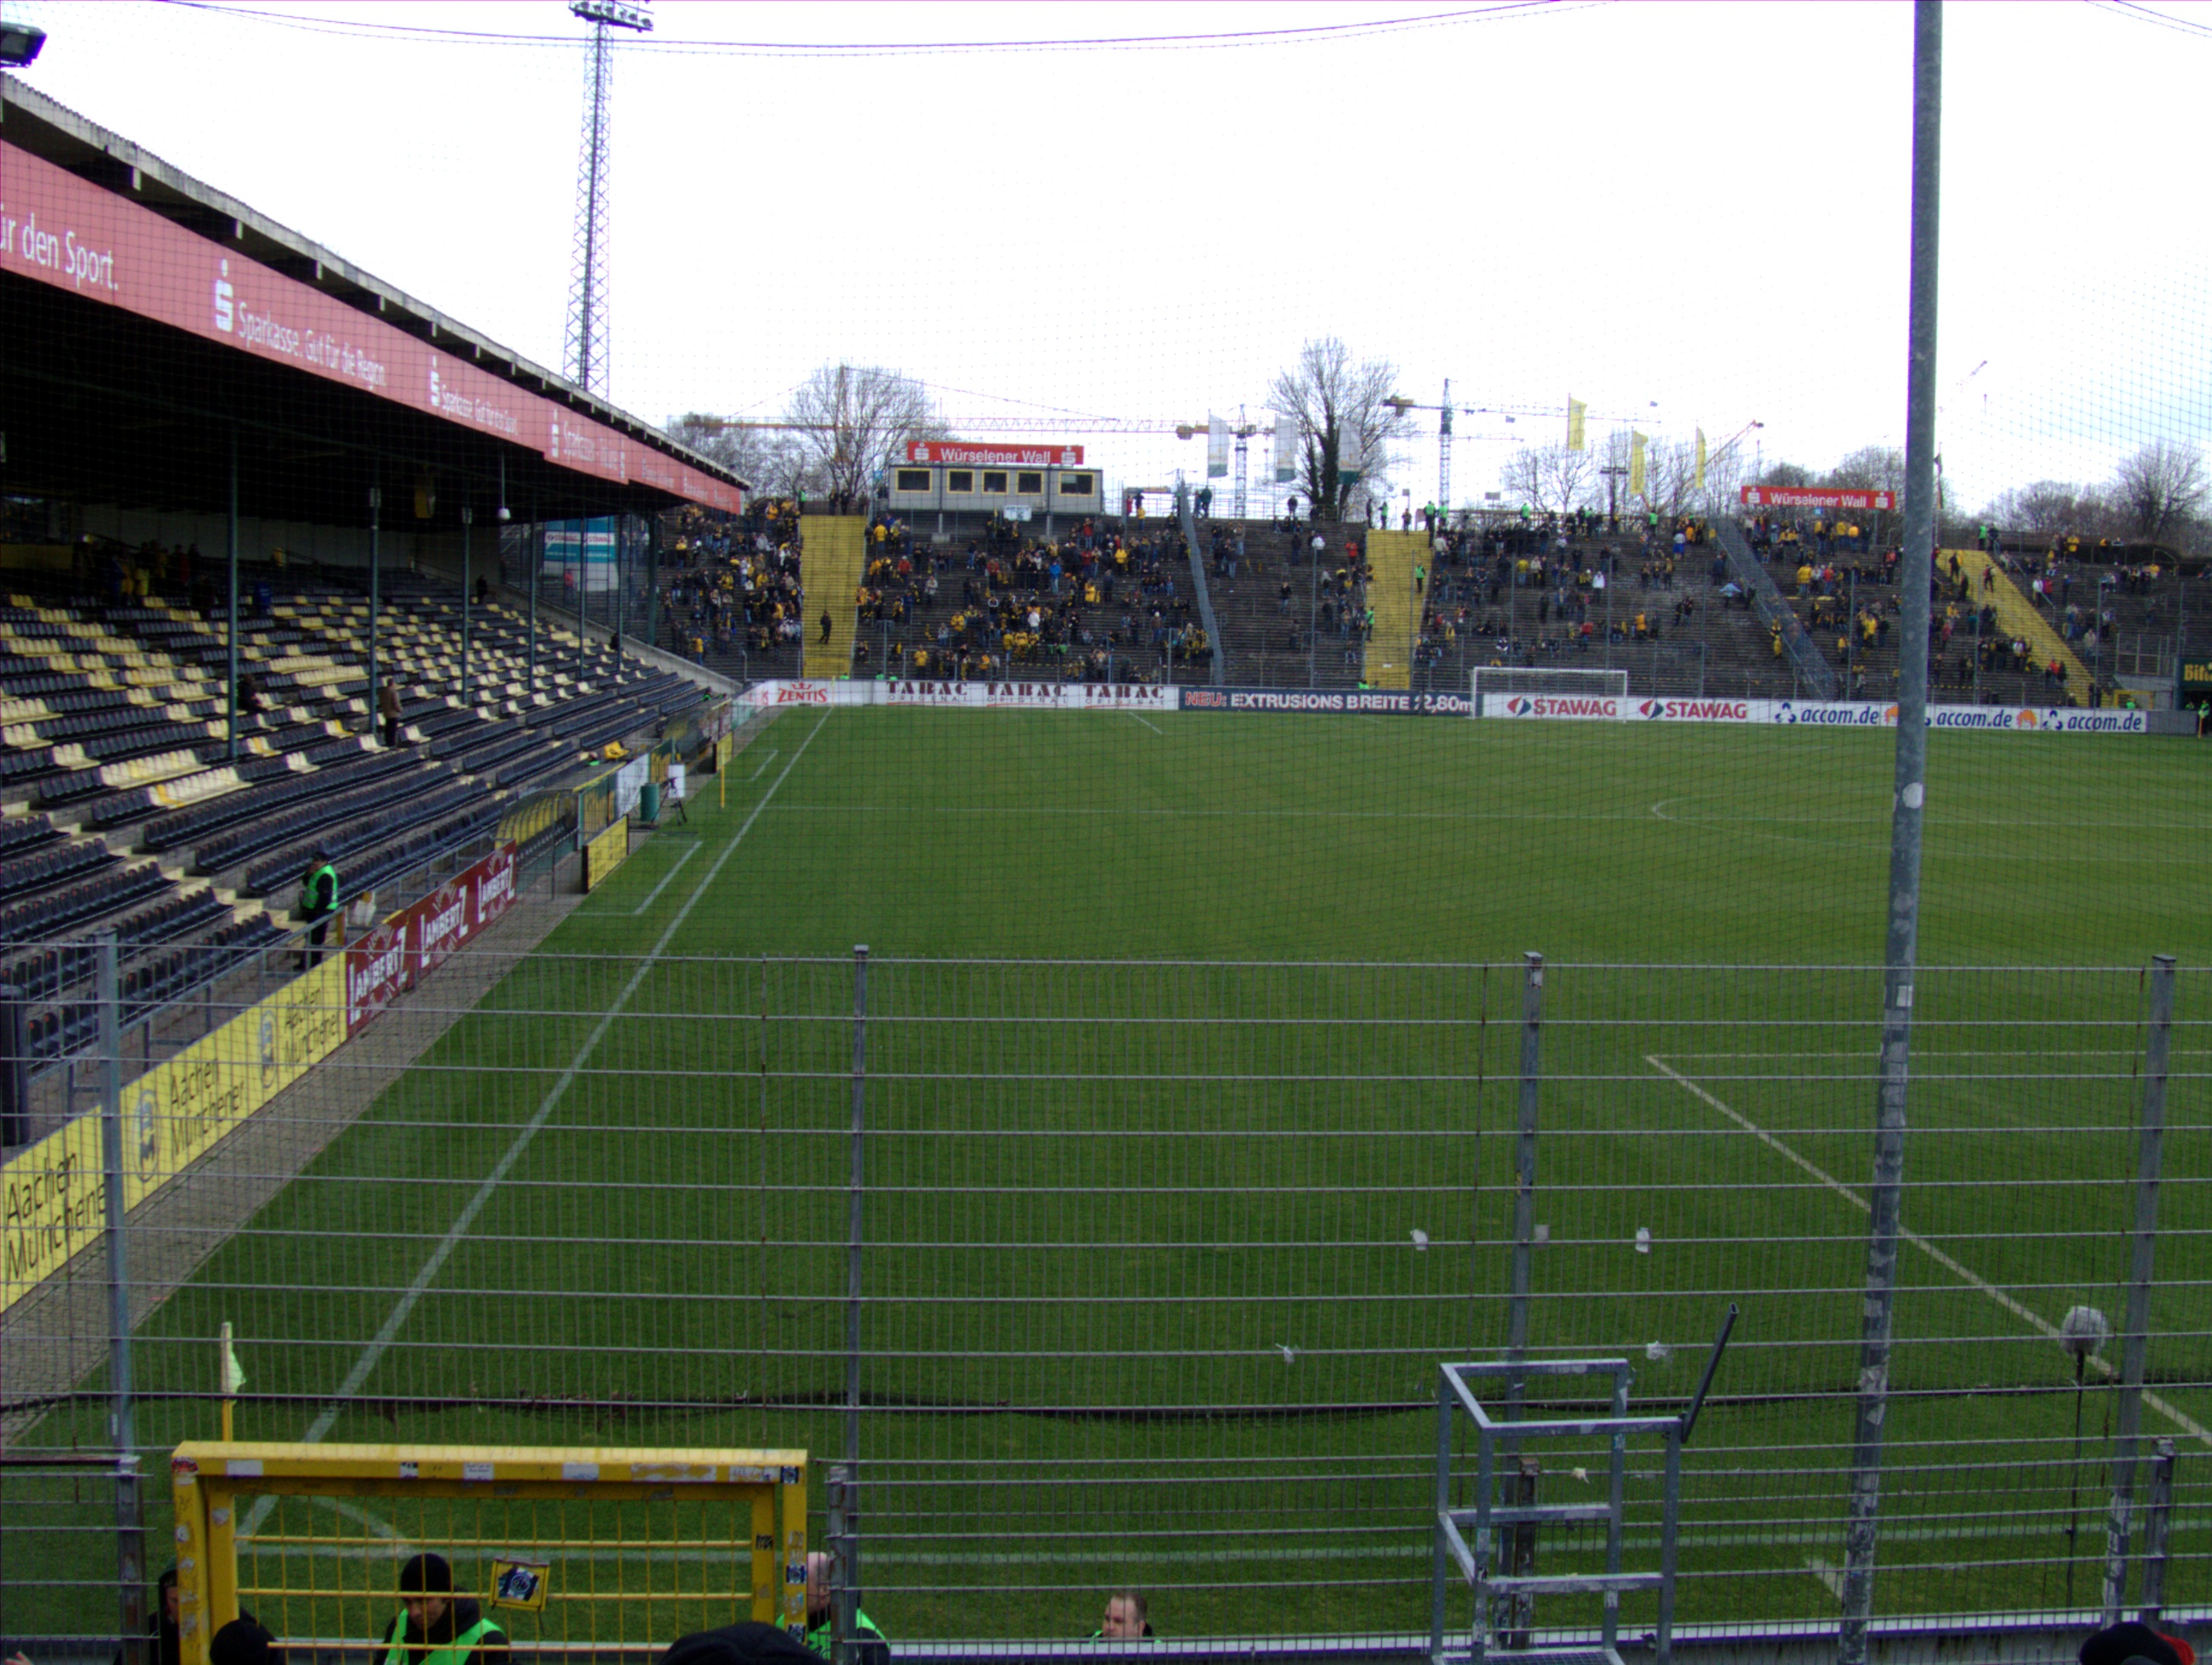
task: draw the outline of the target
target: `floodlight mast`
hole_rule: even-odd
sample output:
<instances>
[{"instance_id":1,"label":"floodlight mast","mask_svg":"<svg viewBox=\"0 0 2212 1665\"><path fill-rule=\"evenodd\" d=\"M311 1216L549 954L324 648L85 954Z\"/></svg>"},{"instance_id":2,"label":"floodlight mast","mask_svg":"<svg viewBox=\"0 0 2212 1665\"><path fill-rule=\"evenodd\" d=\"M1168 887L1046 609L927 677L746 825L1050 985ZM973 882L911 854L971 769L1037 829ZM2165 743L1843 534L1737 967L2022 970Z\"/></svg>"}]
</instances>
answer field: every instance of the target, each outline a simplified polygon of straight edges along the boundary
<instances>
[{"instance_id":1,"label":"floodlight mast","mask_svg":"<svg viewBox=\"0 0 2212 1665\"><path fill-rule=\"evenodd\" d=\"M587 392L604 396L606 391L608 314L607 300L607 171L611 96L610 27L650 33L653 26L648 8L619 0L571 0L571 14L592 24L592 36L588 58L574 248L564 356L569 380Z\"/></svg>"}]
</instances>

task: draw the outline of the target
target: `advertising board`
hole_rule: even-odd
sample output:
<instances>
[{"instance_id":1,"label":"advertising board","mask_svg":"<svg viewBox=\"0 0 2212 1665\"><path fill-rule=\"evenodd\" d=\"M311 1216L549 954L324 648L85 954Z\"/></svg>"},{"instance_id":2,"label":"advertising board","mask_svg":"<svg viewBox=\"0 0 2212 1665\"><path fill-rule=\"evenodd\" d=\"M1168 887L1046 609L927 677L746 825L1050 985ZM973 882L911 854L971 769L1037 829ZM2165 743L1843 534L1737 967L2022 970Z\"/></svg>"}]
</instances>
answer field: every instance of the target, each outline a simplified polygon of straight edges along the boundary
<instances>
[{"instance_id":1,"label":"advertising board","mask_svg":"<svg viewBox=\"0 0 2212 1665\"><path fill-rule=\"evenodd\" d=\"M1365 690L1289 690L1239 687L1203 687L1181 690L1181 708L1188 711L1279 712L1338 714L1358 715L1468 715L1471 710L1470 697L1457 693Z\"/></svg>"},{"instance_id":2,"label":"advertising board","mask_svg":"<svg viewBox=\"0 0 2212 1665\"><path fill-rule=\"evenodd\" d=\"M341 962L335 957L290 981L128 1085L123 1094L125 1205L134 1208L229 1133L345 1040ZM6 1309L98 1236L103 1224L100 1117L85 1114L18 1152L0 1171L0 1311Z\"/></svg>"},{"instance_id":3,"label":"advertising board","mask_svg":"<svg viewBox=\"0 0 2212 1665\"><path fill-rule=\"evenodd\" d=\"M597 888L628 858L629 823L626 816L617 818L585 846L584 888L587 892Z\"/></svg>"}]
</instances>

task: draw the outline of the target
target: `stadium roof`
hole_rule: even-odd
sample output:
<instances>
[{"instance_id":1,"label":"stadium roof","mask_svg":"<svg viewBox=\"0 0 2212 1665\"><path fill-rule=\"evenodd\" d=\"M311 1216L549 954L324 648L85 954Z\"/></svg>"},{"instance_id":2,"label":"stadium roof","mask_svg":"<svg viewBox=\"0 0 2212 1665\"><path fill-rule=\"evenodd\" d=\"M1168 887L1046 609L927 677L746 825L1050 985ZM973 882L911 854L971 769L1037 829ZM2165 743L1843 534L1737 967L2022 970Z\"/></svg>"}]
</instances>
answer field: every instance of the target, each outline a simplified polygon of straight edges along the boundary
<instances>
[{"instance_id":1,"label":"stadium roof","mask_svg":"<svg viewBox=\"0 0 2212 1665\"><path fill-rule=\"evenodd\" d=\"M308 441L343 434L386 465L376 477L399 486L410 466L474 478L500 471L518 513L534 501L557 512L609 512L684 500L728 507L749 483L666 434L8 76L0 78L0 202L19 220L46 187L48 224L62 228L58 197L74 193L73 211L112 223L117 247L139 254L130 280L70 283L18 252L4 264L16 325L9 350L23 380L8 390L16 447L9 464L9 488L85 498L100 494L99 473L120 471L147 507L203 507L211 455L180 456L170 442L136 447L129 437L143 418L117 420L120 405L157 403L149 389L166 385L173 429L186 416L232 418L240 434ZM156 289L211 290L183 266L216 265L306 317L362 337L395 372L350 381L316 358L312 323L307 351L282 355L176 313L178 300ZM256 474L262 513L352 521L357 518L356 471L332 468L325 501L272 455ZM46 334L70 338L73 350L49 343L33 355L27 345Z\"/></svg>"}]
</instances>

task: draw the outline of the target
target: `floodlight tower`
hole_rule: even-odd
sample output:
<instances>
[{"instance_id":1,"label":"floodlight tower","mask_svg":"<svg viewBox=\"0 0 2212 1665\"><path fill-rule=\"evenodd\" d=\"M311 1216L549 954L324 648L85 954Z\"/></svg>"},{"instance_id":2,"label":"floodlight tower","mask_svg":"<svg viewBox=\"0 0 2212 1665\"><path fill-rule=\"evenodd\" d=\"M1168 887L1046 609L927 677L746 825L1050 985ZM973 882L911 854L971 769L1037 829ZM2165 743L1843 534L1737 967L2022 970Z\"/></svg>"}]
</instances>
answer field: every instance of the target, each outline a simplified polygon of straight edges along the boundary
<instances>
[{"instance_id":1,"label":"floodlight tower","mask_svg":"<svg viewBox=\"0 0 2212 1665\"><path fill-rule=\"evenodd\" d=\"M592 36L586 67L584 132L580 157L574 258L564 349L565 368L570 380L591 393L605 393L608 324L606 292L607 232L607 167L611 97L610 27L649 33L654 26L647 6L622 0L570 0L571 14L592 24Z\"/></svg>"}]
</instances>

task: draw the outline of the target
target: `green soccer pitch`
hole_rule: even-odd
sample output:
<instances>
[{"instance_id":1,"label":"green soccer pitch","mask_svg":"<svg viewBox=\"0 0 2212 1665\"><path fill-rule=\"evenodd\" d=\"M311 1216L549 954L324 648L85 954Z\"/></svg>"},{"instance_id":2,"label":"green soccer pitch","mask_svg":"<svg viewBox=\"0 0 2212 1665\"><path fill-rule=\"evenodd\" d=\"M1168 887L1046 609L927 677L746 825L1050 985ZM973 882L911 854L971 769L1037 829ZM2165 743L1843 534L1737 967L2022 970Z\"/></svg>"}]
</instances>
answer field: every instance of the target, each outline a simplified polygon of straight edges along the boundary
<instances>
[{"instance_id":1,"label":"green soccer pitch","mask_svg":"<svg viewBox=\"0 0 2212 1665\"><path fill-rule=\"evenodd\" d=\"M206 1351L225 1318L246 1338L248 1437L842 1448L854 944L871 951L866 1460L884 1485L872 1505L868 1607L895 1637L1085 1634L1105 1588L1139 1584L1176 1635L1422 1628L1436 1363L1503 1347L1523 950L1548 958L1533 1345L1555 1355L1630 1354L1639 1404L1680 1401L1725 1301L1744 1314L1689 1460L1680 1619L1751 1621L1832 1614L1856 1355L1893 747L1882 732L1278 716L856 710L793 710L753 732L722 780L696 779L690 827L658 833L143 1328L141 1437L205 1436ZM2121 1313L2148 961L2181 962L2154 1343L2154 1436L2212 1422L2212 1152L2204 1085L2206 750L2185 740L1933 734L1920 951L1922 975L1880 1612L1956 1613L2061 1604L2070 1486L2081 1482L2076 1593L2094 1594L2105 1469L2072 1465L2073 1374L2045 1328L2077 1301ZM1651 1450L1632 1463L1630 1565L1651 1561ZM1575 1498L1600 1457L1547 1452L1547 1498ZM32 1438L99 1440L97 1407L54 1413ZM2212 1541L2199 1508L2174 1545L2201 1570ZM1593 1566L1587 1537L1546 1553L1543 1571Z\"/></svg>"}]
</instances>

